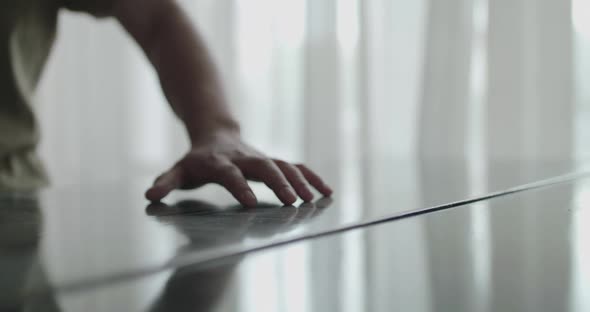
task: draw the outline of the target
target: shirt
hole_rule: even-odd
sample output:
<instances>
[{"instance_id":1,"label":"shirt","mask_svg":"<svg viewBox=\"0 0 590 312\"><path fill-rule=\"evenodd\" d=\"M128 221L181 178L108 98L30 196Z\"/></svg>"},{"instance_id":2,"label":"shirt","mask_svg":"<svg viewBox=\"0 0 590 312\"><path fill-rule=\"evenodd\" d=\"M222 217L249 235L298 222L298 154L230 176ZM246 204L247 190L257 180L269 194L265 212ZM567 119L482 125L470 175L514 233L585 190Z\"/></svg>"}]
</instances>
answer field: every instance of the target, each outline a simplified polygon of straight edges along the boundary
<instances>
[{"instance_id":1,"label":"shirt","mask_svg":"<svg viewBox=\"0 0 590 312\"><path fill-rule=\"evenodd\" d=\"M40 138L37 121L34 111L33 96L55 38L58 13L61 8L85 12L98 16L106 15L114 0L3 0L0 6L0 190L31 190L47 185L48 181L45 171L35 151Z\"/></svg>"}]
</instances>

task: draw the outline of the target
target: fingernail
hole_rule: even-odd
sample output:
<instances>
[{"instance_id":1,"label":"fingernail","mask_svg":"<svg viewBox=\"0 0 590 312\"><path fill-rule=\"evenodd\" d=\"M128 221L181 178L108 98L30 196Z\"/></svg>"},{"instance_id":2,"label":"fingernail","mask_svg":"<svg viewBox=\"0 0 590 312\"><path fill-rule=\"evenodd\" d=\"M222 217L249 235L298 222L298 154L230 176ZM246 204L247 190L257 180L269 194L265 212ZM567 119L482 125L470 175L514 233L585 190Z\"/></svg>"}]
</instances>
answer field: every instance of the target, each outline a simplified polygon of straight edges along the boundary
<instances>
[{"instance_id":1,"label":"fingernail","mask_svg":"<svg viewBox=\"0 0 590 312\"><path fill-rule=\"evenodd\" d=\"M314 199L314 195L310 190L304 189L306 190L303 190L302 198L307 202L309 202L313 200Z\"/></svg>"},{"instance_id":2,"label":"fingernail","mask_svg":"<svg viewBox=\"0 0 590 312\"><path fill-rule=\"evenodd\" d=\"M245 192L241 195L241 197L242 201L248 205L252 205L252 206L256 205L257 201L256 197L253 192L249 191Z\"/></svg>"},{"instance_id":3,"label":"fingernail","mask_svg":"<svg viewBox=\"0 0 590 312\"><path fill-rule=\"evenodd\" d=\"M280 190L279 194L282 200L285 200L290 202L294 202L297 198L297 197L293 191L290 188L286 187L281 190Z\"/></svg>"},{"instance_id":4,"label":"fingernail","mask_svg":"<svg viewBox=\"0 0 590 312\"><path fill-rule=\"evenodd\" d=\"M153 187L151 188L145 192L145 196L148 200L152 201L156 201L160 199L159 196L159 194L156 188Z\"/></svg>"}]
</instances>

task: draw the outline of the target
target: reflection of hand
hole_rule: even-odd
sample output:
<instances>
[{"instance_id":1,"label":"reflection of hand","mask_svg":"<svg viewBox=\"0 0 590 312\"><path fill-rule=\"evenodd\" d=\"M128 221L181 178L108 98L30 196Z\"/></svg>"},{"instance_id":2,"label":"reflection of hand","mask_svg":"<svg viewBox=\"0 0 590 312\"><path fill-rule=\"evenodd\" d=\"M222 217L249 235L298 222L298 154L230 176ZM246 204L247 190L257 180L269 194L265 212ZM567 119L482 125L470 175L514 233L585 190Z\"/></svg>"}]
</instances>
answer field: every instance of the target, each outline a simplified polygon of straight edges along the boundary
<instances>
[{"instance_id":1,"label":"reflection of hand","mask_svg":"<svg viewBox=\"0 0 590 312\"><path fill-rule=\"evenodd\" d=\"M15 251L22 250L35 251L38 245L41 232L41 214L36 196L26 197L12 197L0 195L0 249L5 253L8 251Z\"/></svg>"},{"instance_id":2,"label":"reflection of hand","mask_svg":"<svg viewBox=\"0 0 590 312\"><path fill-rule=\"evenodd\" d=\"M305 203L296 208L292 206L281 207L274 205L259 204L255 209L246 209L236 206L222 208L209 203L198 201L182 201L172 206L161 203L149 205L146 209L147 214L157 217L159 221L172 225L191 239L189 249L201 248L212 244L220 246L238 242L247 236L268 237L305 223L322 213L331 203L331 199L323 198L314 203ZM226 295L225 289L232 279L232 275L235 268L242 259L243 255L229 257L208 265L195 265L178 268L171 276L161 294L149 310L153 312L162 311L214 311L220 298Z\"/></svg>"},{"instance_id":3,"label":"reflection of hand","mask_svg":"<svg viewBox=\"0 0 590 312\"><path fill-rule=\"evenodd\" d=\"M314 187L325 196L330 196L332 191L322 180L318 175L303 165L295 165L279 160L270 159L258 151L244 143L238 135L223 135L207 140L193 147L186 156L182 159L172 168L160 176L146 193L146 197L152 201L159 201L174 189L194 189L209 183L217 183L226 188L243 206L254 207L257 201L255 196L248 184L247 180L264 182L278 197L284 204L289 205L295 202L298 196L307 202L313 200L313 194L310 189L309 185Z\"/></svg>"},{"instance_id":4,"label":"reflection of hand","mask_svg":"<svg viewBox=\"0 0 590 312\"><path fill-rule=\"evenodd\" d=\"M0 193L0 311L45 311L50 312L61 311L52 293L49 291L52 287L38 255L43 223L41 211L36 194L22 194Z\"/></svg>"},{"instance_id":5,"label":"reflection of hand","mask_svg":"<svg viewBox=\"0 0 590 312\"><path fill-rule=\"evenodd\" d=\"M263 209L251 209L250 213L254 215L250 223L251 225L248 230L248 235L254 237L260 238L269 237L280 233L289 231L306 224L319 215L324 212L324 208L328 207L332 203L332 198L323 198L313 203L302 203L299 207L287 206L278 209L270 207Z\"/></svg>"},{"instance_id":6,"label":"reflection of hand","mask_svg":"<svg viewBox=\"0 0 590 312\"><path fill-rule=\"evenodd\" d=\"M190 239L190 248L193 249L216 245L220 246L237 242L247 236L266 237L290 230L295 227L306 223L323 212L333 201L329 198L323 198L313 203L304 203L297 208L290 206L282 207L270 204L260 204L255 208L248 209L238 206L222 207L206 202L193 200L181 201L171 207L163 203L152 203L146 209L147 214L157 217L159 221L173 226Z\"/></svg>"}]
</instances>

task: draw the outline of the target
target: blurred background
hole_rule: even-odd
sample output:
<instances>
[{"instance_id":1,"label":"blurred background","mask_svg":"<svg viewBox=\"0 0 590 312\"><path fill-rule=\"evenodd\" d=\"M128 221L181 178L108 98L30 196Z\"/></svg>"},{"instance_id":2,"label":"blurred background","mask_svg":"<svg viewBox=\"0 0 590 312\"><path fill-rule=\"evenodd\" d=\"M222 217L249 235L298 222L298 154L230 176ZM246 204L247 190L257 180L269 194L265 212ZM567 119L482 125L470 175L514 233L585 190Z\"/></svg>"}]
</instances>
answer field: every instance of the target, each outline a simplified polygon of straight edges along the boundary
<instances>
[{"instance_id":1,"label":"blurred background","mask_svg":"<svg viewBox=\"0 0 590 312\"><path fill-rule=\"evenodd\" d=\"M590 67L590 0L445 0L180 0L205 38L224 79L225 90L247 141L273 157L305 163L318 170L337 191L342 223L358 220L361 214L375 216L415 208L460 193L465 187L472 196L503 185L502 181L530 181L516 178L521 170L538 168L546 161L558 159L583 165L590 151ZM113 182L133 177L142 181L128 201L131 210L146 205L139 194L155 177L187 151L187 137L163 98L155 72L121 27L113 20L98 20L85 15L61 12L58 41L36 98L43 133L41 151L55 187ZM339 245L310 250L307 246L296 246L263 262L276 271L262 276L258 267L247 268L240 276L240 283L259 286L240 295L240 302L252 307L252 312L308 308L312 273L308 267L313 259L342 258L342 264L330 270L342 273L341 287L326 295L342 297L342 307L357 312L367 300L422 302L401 283L396 296L355 293L364 283L397 280L427 284L428 272L396 272L395 276L370 276L371 254L397 268L422 261L438 231L456 227L458 242L485 252L463 251L484 285L494 276L487 255L494 252L493 224L501 228L514 215L494 215L485 209L476 209L464 219L442 220L414 228L399 226L422 243L406 244L404 238L390 235L390 241L407 247L402 252L372 245L366 238L351 232ZM64 209L61 198L46 205L56 214L50 216L48 255L102 243L111 225L94 223L92 215L101 215L104 199L79 205L98 209ZM128 234L140 243L128 252L166 259L173 254L169 235L153 225L134 225ZM572 237L580 253L570 255L572 263L584 263L590 254L583 241L589 225L580 221L553 246L564 257L570 257L566 242ZM571 280L578 285L572 292L581 311L590 307L590 302L580 291L590 286L589 271ZM462 160L459 170L449 167L439 172L425 169L418 162L434 158ZM120 298L145 304L161 285L148 283L134 298ZM492 159L517 160L514 172L493 172ZM554 237L543 225L529 226L527 237ZM87 269L74 264L49 262L51 272ZM539 201L518 202L534 221ZM575 194L576 204L587 205L590 201L587 187ZM83 263L101 267L101 262L90 253ZM516 251L530 245L530 241L516 239L513 247ZM97 305L107 305L114 299L107 293ZM569 223L569 216L559 215L551 221ZM73 239L82 231L90 233L84 241ZM63 227L67 219L77 219L72 228ZM291 296L271 292L277 289L288 289ZM120 222L133 213L121 210ZM71 241L58 240L69 230ZM269 191L259 187L256 193Z\"/></svg>"},{"instance_id":2,"label":"blurred background","mask_svg":"<svg viewBox=\"0 0 590 312\"><path fill-rule=\"evenodd\" d=\"M233 110L242 123L244 135L249 142L270 155L294 161L306 161L329 177L338 174L338 168L358 163L357 174L375 169L351 160L366 157L392 157L404 159L437 156L459 156L467 158L474 168L485 171L485 156L542 158L551 157L584 159L590 149L586 145L589 96L590 1L486 0L418 1L384 0L333 0L313 1L291 0L182 0L183 4L205 38L220 69ZM163 98L155 73L137 46L114 20L97 20L85 15L61 12L58 41L38 94L38 108L43 130L41 151L55 185L77 184L82 178L103 181L117 179L119 175L143 174L153 177L187 150L186 135Z\"/></svg>"}]
</instances>

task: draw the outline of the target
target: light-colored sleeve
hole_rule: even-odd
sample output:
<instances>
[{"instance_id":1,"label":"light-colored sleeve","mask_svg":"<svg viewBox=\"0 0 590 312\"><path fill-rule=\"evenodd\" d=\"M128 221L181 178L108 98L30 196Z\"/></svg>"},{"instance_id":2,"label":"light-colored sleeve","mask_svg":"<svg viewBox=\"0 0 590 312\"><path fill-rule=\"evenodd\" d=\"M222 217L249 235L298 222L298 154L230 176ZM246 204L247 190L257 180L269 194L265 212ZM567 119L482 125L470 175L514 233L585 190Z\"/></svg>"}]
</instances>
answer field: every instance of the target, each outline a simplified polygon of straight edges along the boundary
<instances>
[{"instance_id":1,"label":"light-colored sleeve","mask_svg":"<svg viewBox=\"0 0 590 312\"><path fill-rule=\"evenodd\" d=\"M99 17L108 16L112 11L114 4L117 0L63 0L65 8L75 11L85 12L93 15Z\"/></svg>"}]
</instances>

